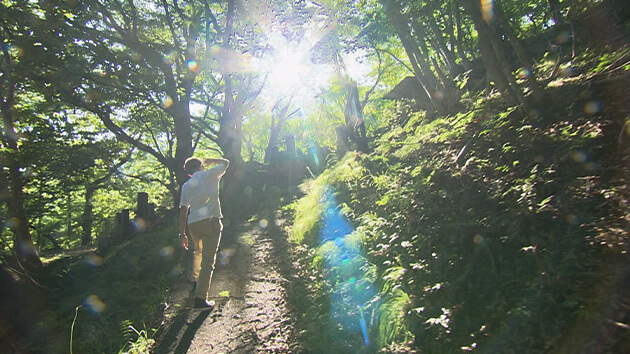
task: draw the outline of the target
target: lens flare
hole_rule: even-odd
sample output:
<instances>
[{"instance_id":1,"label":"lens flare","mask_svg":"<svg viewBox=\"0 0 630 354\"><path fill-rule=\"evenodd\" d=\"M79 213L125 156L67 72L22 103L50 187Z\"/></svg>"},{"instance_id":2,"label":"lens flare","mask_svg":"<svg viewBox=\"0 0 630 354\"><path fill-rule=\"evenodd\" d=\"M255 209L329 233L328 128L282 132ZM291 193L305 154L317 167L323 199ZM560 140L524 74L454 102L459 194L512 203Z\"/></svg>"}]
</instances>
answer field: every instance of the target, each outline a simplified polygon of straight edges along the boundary
<instances>
[{"instance_id":1,"label":"lens flare","mask_svg":"<svg viewBox=\"0 0 630 354\"><path fill-rule=\"evenodd\" d=\"M142 218L136 218L133 223L133 226L136 231L140 233L146 231L147 227L147 222Z\"/></svg>"},{"instance_id":2,"label":"lens flare","mask_svg":"<svg viewBox=\"0 0 630 354\"><path fill-rule=\"evenodd\" d=\"M527 68L522 68L518 70L518 77L521 79L527 79L530 75L531 77L531 70Z\"/></svg>"},{"instance_id":3,"label":"lens flare","mask_svg":"<svg viewBox=\"0 0 630 354\"><path fill-rule=\"evenodd\" d=\"M574 161L580 163L584 163L588 161L588 159L589 159L587 154L581 151L573 151L569 153L570 158Z\"/></svg>"},{"instance_id":4,"label":"lens flare","mask_svg":"<svg viewBox=\"0 0 630 354\"><path fill-rule=\"evenodd\" d=\"M158 253L160 257L165 258L170 258L174 255L175 251L174 247L170 246L166 246L162 248L161 248Z\"/></svg>"},{"instance_id":5,"label":"lens flare","mask_svg":"<svg viewBox=\"0 0 630 354\"><path fill-rule=\"evenodd\" d=\"M188 65L189 70L193 71L197 71L198 69L198 63L196 61L192 60L188 60L187 63L187 67Z\"/></svg>"},{"instance_id":6,"label":"lens flare","mask_svg":"<svg viewBox=\"0 0 630 354\"><path fill-rule=\"evenodd\" d=\"M481 0L481 9L483 20L487 23L489 23L493 21L495 16L494 11L494 1L492 0Z\"/></svg>"},{"instance_id":7,"label":"lens flare","mask_svg":"<svg viewBox=\"0 0 630 354\"><path fill-rule=\"evenodd\" d=\"M572 214L568 214L565 219L566 219L567 223L568 223L572 225L578 225L580 222L579 217L576 215Z\"/></svg>"},{"instance_id":8,"label":"lens flare","mask_svg":"<svg viewBox=\"0 0 630 354\"><path fill-rule=\"evenodd\" d=\"M320 161L317 153L317 149L314 146L309 149L309 150L311 154L312 155L314 160L315 166L320 167L321 167Z\"/></svg>"},{"instance_id":9,"label":"lens flare","mask_svg":"<svg viewBox=\"0 0 630 354\"><path fill-rule=\"evenodd\" d=\"M174 277L176 277L183 273L183 268L181 264L178 264L174 266L169 273L169 276Z\"/></svg>"},{"instance_id":10,"label":"lens flare","mask_svg":"<svg viewBox=\"0 0 630 354\"><path fill-rule=\"evenodd\" d=\"M236 253L236 250L232 248L228 248L230 249L221 250L218 255L218 263L222 266L228 266L231 261L231 260Z\"/></svg>"},{"instance_id":11,"label":"lens flare","mask_svg":"<svg viewBox=\"0 0 630 354\"><path fill-rule=\"evenodd\" d=\"M98 267L102 265L103 263L103 257L100 256L96 254L91 254L87 256L86 256L84 260L86 263L87 264L92 267Z\"/></svg>"},{"instance_id":12,"label":"lens flare","mask_svg":"<svg viewBox=\"0 0 630 354\"><path fill-rule=\"evenodd\" d=\"M556 41L557 43L562 44L568 42L571 38L571 33L568 31L563 31L557 36Z\"/></svg>"},{"instance_id":13,"label":"lens flare","mask_svg":"<svg viewBox=\"0 0 630 354\"><path fill-rule=\"evenodd\" d=\"M85 306L93 313L96 314L102 313L107 308L106 304L102 301L98 295L89 295L84 301Z\"/></svg>"},{"instance_id":14,"label":"lens flare","mask_svg":"<svg viewBox=\"0 0 630 354\"><path fill-rule=\"evenodd\" d=\"M268 226L268 221L265 219L261 219L259 222L259 227L263 229L266 229Z\"/></svg>"},{"instance_id":15,"label":"lens flare","mask_svg":"<svg viewBox=\"0 0 630 354\"><path fill-rule=\"evenodd\" d=\"M33 255L37 255L37 249L33 243L28 241L23 241L19 243L19 248L23 254Z\"/></svg>"},{"instance_id":16,"label":"lens flare","mask_svg":"<svg viewBox=\"0 0 630 354\"><path fill-rule=\"evenodd\" d=\"M16 228L20 223L19 219L14 217L10 218L5 222L6 227L10 228L11 229Z\"/></svg>"},{"instance_id":17,"label":"lens flare","mask_svg":"<svg viewBox=\"0 0 630 354\"><path fill-rule=\"evenodd\" d=\"M359 313L360 317L359 322L360 328L363 335L365 345L368 346L369 342L367 332L367 325L361 306L359 306Z\"/></svg>"},{"instance_id":18,"label":"lens flare","mask_svg":"<svg viewBox=\"0 0 630 354\"><path fill-rule=\"evenodd\" d=\"M10 45L8 48L10 54L16 57L20 57L20 58L24 57L25 52L24 51L23 49L19 47L14 45Z\"/></svg>"},{"instance_id":19,"label":"lens flare","mask_svg":"<svg viewBox=\"0 0 630 354\"><path fill-rule=\"evenodd\" d=\"M539 109L534 108L530 110L529 111L528 113L530 117L535 119L541 117L541 113Z\"/></svg>"},{"instance_id":20,"label":"lens flare","mask_svg":"<svg viewBox=\"0 0 630 354\"><path fill-rule=\"evenodd\" d=\"M353 333L361 333L364 344L369 345L369 325L365 318L364 311L372 311L379 306L373 301L377 294L376 287L365 276L366 257L361 247L360 237L357 236L357 232L340 211L332 189L328 188L322 201L326 207L320 230L320 250L324 257L324 272L325 276L331 284L335 284L331 298L331 333L338 333L337 328L343 328Z\"/></svg>"},{"instance_id":21,"label":"lens flare","mask_svg":"<svg viewBox=\"0 0 630 354\"><path fill-rule=\"evenodd\" d=\"M209 48L210 55L218 55L221 49L220 48L218 45L214 45Z\"/></svg>"},{"instance_id":22,"label":"lens flare","mask_svg":"<svg viewBox=\"0 0 630 354\"><path fill-rule=\"evenodd\" d=\"M136 62L138 62L142 61L143 58L141 54L134 52L132 52L131 55L132 60Z\"/></svg>"},{"instance_id":23,"label":"lens flare","mask_svg":"<svg viewBox=\"0 0 630 354\"><path fill-rule=\"evenodd\" d=\"M569 66L571 65L567 66L566 66L561 69L561 75L565 76L563 77L568 77L574 74L574 70L573 66Z\"/></svg>"},{"instance_id":24,"label":"lens flare","mask_svg":"<svg viewBox=\"0 0 630 354\"><path fill-rule=\"evenodd\" d=\"M161 103L162 107L166 109L171 107L173 105L173 101L171 97L167 95L163 98Z\"/></svg>"},{"instance_id":25,"label":"lens flare","mask_svg":"<svg viewBox=\"0 0 630 354\"><path fill-rule=\"evenodd\" d=\"M163 59L166 64L170 65L174 63L175 63L177 56L177 52L174 50L166 54L166 55Z\"/></svg>"},{"instance_id":26,"label":"lens flare","mask_svg":"<svg viewBox=\"0 0 630 354\"><path fill-rule=\"evenodd\" d=\"M585 113L592 114L593 114L597 113L601 111L602 107L601 103L597 101L591 101L587 103L584 108Z\"/></svg>"}]
</instances>

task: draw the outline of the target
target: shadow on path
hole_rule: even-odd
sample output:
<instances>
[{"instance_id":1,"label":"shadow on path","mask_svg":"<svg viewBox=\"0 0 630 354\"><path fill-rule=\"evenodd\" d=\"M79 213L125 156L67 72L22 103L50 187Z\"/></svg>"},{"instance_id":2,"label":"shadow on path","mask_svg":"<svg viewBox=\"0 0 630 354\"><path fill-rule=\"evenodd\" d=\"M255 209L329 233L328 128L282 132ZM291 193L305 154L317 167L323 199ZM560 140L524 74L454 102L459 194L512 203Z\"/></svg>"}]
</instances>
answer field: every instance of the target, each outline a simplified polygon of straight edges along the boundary
<instances>
[{"instance_id":1,"label":"shadow on path","mask_svg":"<svg viewBox=\"0 0 630 354\"><path fill-rule=\"evenodd\" d=\"M187 352L196 333L206 319L210 314L212 310L203 310L197 314L196 318L192 322L188 323L187 320L192 314L193 310L188 310L178 314L171 324L168 331L163 336L159 344L154 351L155 354L162 354L171 353L182 354ZM178 339L178 334L186 327L185 331L177 343ZM176 343L177 346L173 352L173 347Z\"/></svg>"},{"instance_id":2,"label":"shadow on path","mask_svg":"<svg viewBox=\"0 0 630 354\"><path fill-rule=\"evenodd\" d=\"M199 313L195 319L188 327L182 337L174 353L178 354L182 354L187 352L197 331L201 326L205 320L210 314L211 310L204 310Z\"/></svg>"},{"instance_id":3,"label":"shadow on path","mask_svg":"<svg viewBox=\"0 0 630 354\"><path fill-rule=\"evenodd\" d=\"M177 341L177 336L180 331L184 327L186 323L186 319L188 316L188 311L181 313L175 317L171 324L168 330L163 336L159 344L155 349L154 353L159 354L163 354L168 353L170 348Z\"/></svg>"}]
</instances>

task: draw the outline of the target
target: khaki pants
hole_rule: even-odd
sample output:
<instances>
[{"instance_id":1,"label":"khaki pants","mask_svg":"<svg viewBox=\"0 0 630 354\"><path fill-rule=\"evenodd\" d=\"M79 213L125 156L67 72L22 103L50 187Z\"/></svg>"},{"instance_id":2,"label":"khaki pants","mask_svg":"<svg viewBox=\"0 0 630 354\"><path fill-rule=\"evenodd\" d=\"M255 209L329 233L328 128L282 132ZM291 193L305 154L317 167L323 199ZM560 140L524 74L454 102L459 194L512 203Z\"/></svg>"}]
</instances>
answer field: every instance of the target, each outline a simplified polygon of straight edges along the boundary
<instances>
[{"instance_id":1,"label":"khaki pants","mask_svg":"<svg viewBox=\"0 0 630 354\"><path fill-rule=\"evenodd\" d=\"M206 299L215 266L216 256L221 237L221 233L223 226L221 220L217 218L211 218L192 223L188 225L189 232L192 239L194 249L193 264L193 278L197 281L195 297Z\"/></svg>"}]
</instances>

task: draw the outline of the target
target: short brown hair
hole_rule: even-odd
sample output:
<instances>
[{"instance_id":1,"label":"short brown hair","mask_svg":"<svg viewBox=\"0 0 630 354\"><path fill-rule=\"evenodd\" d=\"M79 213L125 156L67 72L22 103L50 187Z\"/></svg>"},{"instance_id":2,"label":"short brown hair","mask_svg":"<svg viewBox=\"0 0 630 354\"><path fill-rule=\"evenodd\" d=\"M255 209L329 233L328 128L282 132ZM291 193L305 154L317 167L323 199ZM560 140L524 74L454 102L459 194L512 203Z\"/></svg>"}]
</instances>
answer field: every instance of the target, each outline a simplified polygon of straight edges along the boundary
<instances>
[{"instance_id":1,"label":"short brown hair","mask_svg":"<svg viewBox=\"0 0 630 354\"><path fill-rule=\"evenodd\" d=\"M193 157L187 158L184 164L184 169L187 173L191 175L196 172L199 171L203 163L200 158Z\"/></svg>"}]
</instances>

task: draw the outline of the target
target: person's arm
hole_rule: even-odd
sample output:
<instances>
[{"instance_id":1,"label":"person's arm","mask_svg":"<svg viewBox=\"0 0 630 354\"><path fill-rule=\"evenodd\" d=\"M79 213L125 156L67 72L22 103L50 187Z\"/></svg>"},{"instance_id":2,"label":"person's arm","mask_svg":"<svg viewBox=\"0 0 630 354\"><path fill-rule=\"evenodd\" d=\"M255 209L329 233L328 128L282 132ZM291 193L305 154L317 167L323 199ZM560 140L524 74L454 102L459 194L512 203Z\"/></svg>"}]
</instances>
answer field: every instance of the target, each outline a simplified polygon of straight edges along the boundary
<instances>
[{"instance_id":1,"label":"person's arm","mask_svg":"<svg viewBox=\"0 0 630 354\"><path fill-rule=\"evenodd\" d=\"M186 234L186 227L189 208L187 205L182 205L179 209L179 236L182 247L186 250L188 250L188 238Z\"/></svg>"},{"instance_id":2,"label":"person's arm","mask_svg":"<svg viewBox=\"0 0 630 354\"><path fill-rule=\"evenodd\" d=\"M229 166L229 160L228 160L224 158L208 158L203 161L206 166L217 164L224 164L226 168Z\"/></svg>"}]
</instances>

